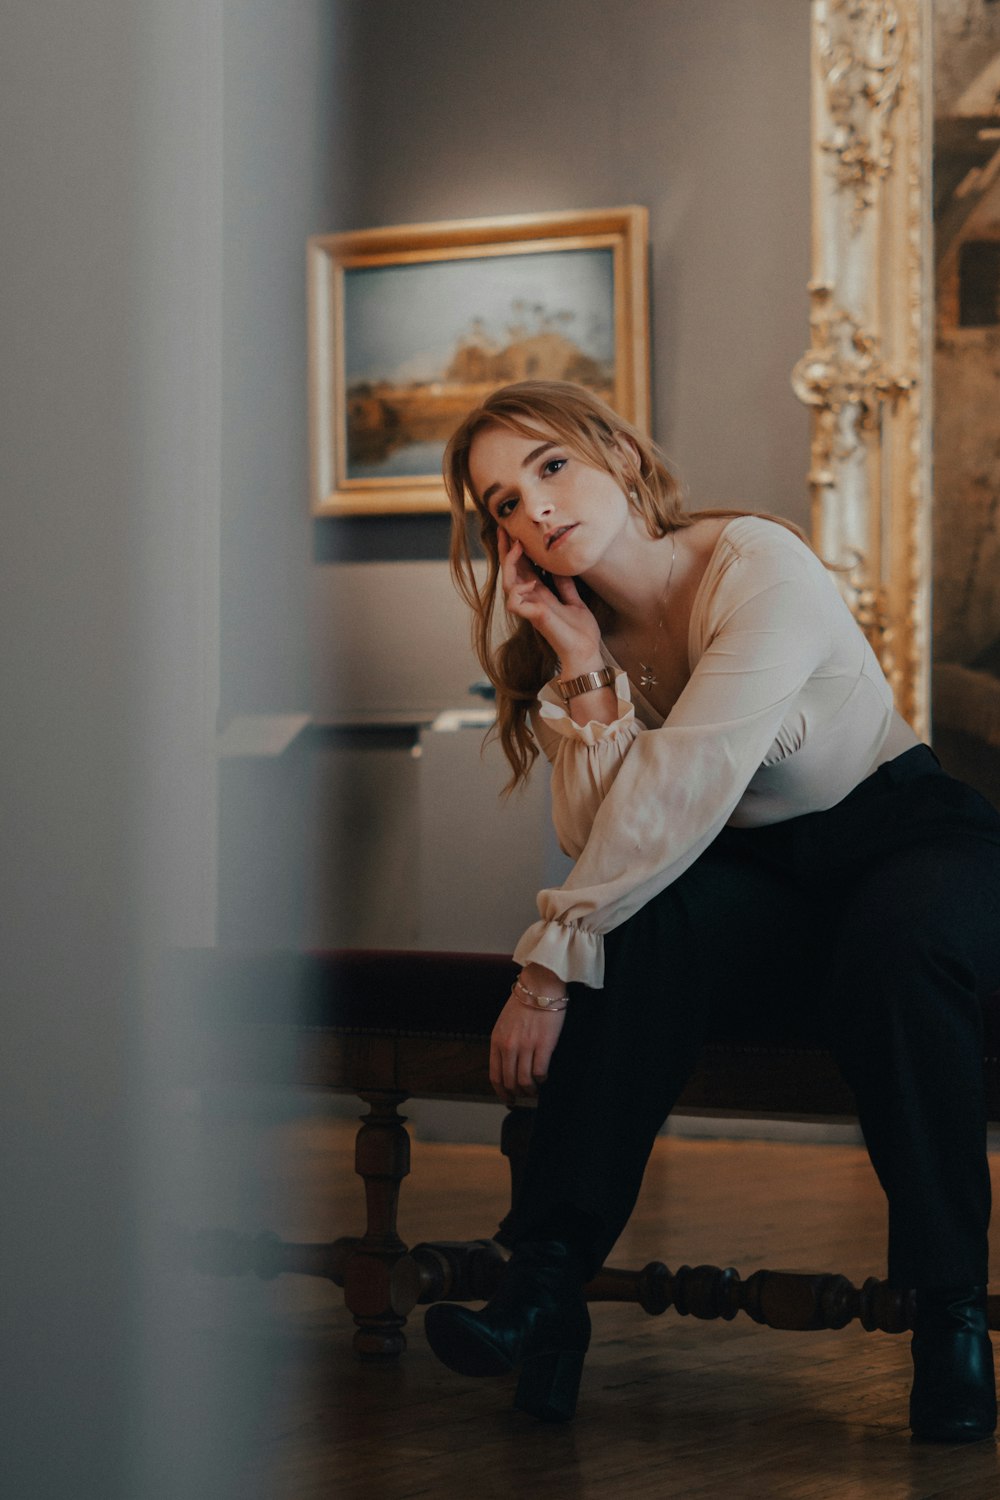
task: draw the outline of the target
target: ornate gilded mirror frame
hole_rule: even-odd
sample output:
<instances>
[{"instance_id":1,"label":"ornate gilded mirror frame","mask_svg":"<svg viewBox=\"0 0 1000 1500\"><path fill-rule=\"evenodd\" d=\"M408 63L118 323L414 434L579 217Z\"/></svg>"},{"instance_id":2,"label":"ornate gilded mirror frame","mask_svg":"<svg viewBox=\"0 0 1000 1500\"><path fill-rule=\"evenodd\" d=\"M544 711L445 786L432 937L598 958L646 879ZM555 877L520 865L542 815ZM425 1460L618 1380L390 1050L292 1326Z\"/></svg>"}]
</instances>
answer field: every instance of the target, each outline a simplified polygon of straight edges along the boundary
<instances>
[{"instance_id":1,"label":"ornate gilded mirror frame","mask_svg":"<svg viewBox=\"0 0 1000 1500\"><path fill-rule=\"evenodd\" d=\"M812 278L809 286L811 346L793 371L793 387L813 413L810 474L813 538L828 561L853 565L841 583L892 684L898 708L923 738L929 735L931 534L931 335L933 319L933 252L931 228L931 0L812 0Z\"/></svg>"}]
</instances>

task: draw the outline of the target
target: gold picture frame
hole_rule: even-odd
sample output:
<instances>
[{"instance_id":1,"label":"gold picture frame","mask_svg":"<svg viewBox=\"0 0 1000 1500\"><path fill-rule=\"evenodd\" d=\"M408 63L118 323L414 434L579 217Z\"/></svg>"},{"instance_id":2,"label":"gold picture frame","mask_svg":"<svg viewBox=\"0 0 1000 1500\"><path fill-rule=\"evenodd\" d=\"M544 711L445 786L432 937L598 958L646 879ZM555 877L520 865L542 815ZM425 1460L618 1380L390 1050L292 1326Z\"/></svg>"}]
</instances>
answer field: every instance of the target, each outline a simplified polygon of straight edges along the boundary
<instances>
[{"instance_id":1,"label":"gold picture frame","mask_svg":"<svg viewBox=\"0 0 1000 1500\"><path fill-rule=\"evenodd\" d=\"M648 431L650 412L648 321L648 211L640 205L610 209L429 223L310 237L308 242L310 481L313 516L434 512L448 509L439 466L447 434L490 389L524 377L574 379L601 394L623 417Z\"/></svg>"},{"instance_id":2,"label":"gold picture frame","mask_svg":"<svg viewBox=\"0 0 1000 1500\"><path fill-rule=\"evenodd\" d=\"M930 733L930 634L932 562L931 345L933 315L933 249L931 237L930 0L812 0L812 210L811 345L792 373L795 392L812 409L811 486L813 538L824 558L851 567L842 577L845 596L879 657L900 711L922 738Z\"/></svg>"}]
</instances>

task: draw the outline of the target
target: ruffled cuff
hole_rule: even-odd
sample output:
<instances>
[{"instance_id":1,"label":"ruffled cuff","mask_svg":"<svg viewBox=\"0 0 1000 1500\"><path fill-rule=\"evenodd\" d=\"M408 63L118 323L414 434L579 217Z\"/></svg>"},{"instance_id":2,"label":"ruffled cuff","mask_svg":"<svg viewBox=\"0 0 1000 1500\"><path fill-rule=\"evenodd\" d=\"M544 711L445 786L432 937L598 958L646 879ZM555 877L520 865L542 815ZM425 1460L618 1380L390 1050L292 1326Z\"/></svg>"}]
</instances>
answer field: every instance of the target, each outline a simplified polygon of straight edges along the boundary
<instances>
[{"instance_id":1,"label":"ruffled cuff","mask_svg":"<svg viewBox=\"0 0 1000 1500\"><path fill-rule=\"evenodd\" d=\"M577 925L544 920L532 924L521 937L513 956L516 963L523 965L533 962L543 965L567 983L578 982L595 989L602 989L604 981L604 936Z\"/></svg>"},{"instance_id":2,"label":"ruffled cuff","mask_svg":"<svg viewBox=\"0 0 1000 1500\"><path fill-rule=\"evenodd\" d=\"M627 676L624 671L618 671L615 677L614 687L617 701L617 717L610 725L594 721L581 726L571 716L564 702L550 682L545 684L538 695L539 715L550 729L566 737L592 746L615 739L624 731L634 732L638 729Z\"/></svg>"}]
</instances>

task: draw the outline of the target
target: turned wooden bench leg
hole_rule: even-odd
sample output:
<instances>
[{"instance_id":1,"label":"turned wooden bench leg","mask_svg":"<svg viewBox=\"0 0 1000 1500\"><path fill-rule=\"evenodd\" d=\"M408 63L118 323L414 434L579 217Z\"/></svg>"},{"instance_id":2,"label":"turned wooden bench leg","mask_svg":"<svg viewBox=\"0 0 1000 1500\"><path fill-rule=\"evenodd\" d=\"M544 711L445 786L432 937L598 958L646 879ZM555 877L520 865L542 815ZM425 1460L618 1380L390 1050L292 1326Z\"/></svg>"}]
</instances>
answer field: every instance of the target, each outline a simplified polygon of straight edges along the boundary
<instances>
[{"instance_id":1,"label":"turned wooden bench leg","mask_svg":"<svg viewBox=\"0 0 1000 1500\"><path fill-rule=\"evenodd\" d=\"M367 1091L359 1094L370 1110L364 1117L356 1139L355 1168L364 1181L366 1201L366 1230L356 1243L343 1269L345 1302L357 1325L352 1345L363 1359L394 1359L407 1347L403 1327L421 1292L419 1271L397 1231L397 1214L400 1184L410 1170L410 1144L404 1118L397 1111L408 1095L397 1091Z\"/></svg>"},{"instance_id":2,"label":"turned wooden bench leg","mask_svg":"<svg viewBox=\"0 0 1000 1500\"><path fill-rule=\"evenodd\" d=\"M422 1243L408 1249L396 1230L400 1184L410 1170L410 1139L398 1107L408 1096L401 1091L375 1090L358 1094L369 1107L356 1137L355 1166L364 1183L366 1202L366 1233L319 1244L286 1242L270 1232L249 1235L223 1229L204 1229L190 1235L179 1231L173 1253L180 1260L210 1274L230 1276L253 1273L266 1280L284 1273L324 1276L344 1290L344 1301L355 1320L354 1351L363 1360L386 1362L397 1358L406 1348L404 1325L414 1306L440 1300L487 1300L496 1289L506 1260L493 1240Z\"/></svg>"},{"instance_id":3,"label":"turned wooden bench leg","mask_svg":"<svg viewBox=\"0 0 1000 1500\"><path fill-rule=\"evenodd\" d=\"M177 1257L203 1271L223 1275L255 1274L268 1279L286 1272L324 1276L345 1289L345 1303L355 1320L354 1350L362 1359L387 1361L398 1357L406 1347L404 1328L407 1316L418 1303L489 1300L500 1283L506 1259L495 1240L420 1243L408 1250L396 1231L400 1184L410 1169L409 1136L397 1107L409 1096L399 1090L364 1091L359 1096L369 1107L356 1139L356 1170L364 1181L367 1211L365 1235L343 1237L329 1244L290 1244L271 1234L244 1235L225 1230L203 1230L178 1236ZM774 1329L807 1330L844 1327L856 1319L865 1330L899 1334L913 1327L913 1294L869 1277L860 1289L840 1275L759 1269L744 1281L734 1268L683 1265L675 1272L654 1261L638 1272L604 1265L586 1287L588 1302L635 1302L648 1313L661 1314L671 1307L681 1316L729 1320L741 1314ZM509 1108L502 1130L501 1148L510 1165L513 1199L517 1196L534 1121L532 1107ZM1000 1295L988 1298L989 1328L1000 1329Z\"/></svg>"}]
</instances>

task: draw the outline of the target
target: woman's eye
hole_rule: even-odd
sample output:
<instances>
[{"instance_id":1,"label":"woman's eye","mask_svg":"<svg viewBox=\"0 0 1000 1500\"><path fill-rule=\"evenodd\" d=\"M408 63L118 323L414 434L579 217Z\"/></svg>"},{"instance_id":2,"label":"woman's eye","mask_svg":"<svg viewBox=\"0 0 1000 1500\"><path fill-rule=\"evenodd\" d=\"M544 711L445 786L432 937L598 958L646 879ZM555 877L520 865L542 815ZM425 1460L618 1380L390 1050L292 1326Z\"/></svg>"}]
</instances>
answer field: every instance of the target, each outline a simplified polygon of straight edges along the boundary
<instances>
[{"instance_id":1,"label":"woman's eye","mask_svg":"<svg viewBox=\"0 0 1000 1500\"><path fill-rule=\"evenodd\" d=\"M496 508L496 514L498 519L504 519L511 513L516 503L516 497L509 497L498 504Z\"/></svg>"},{"instance_id":2,"label":"woman's eye","mask_svg":"<svg viewBox=\"0 0 1000 1500\"><path fill-rule=\"evenodd\" d=\"M560 471L565 465L567 461L561 458L555 458L547 461L543 467L543 474L556 473Z\"/></svg>"}]
</instances>

